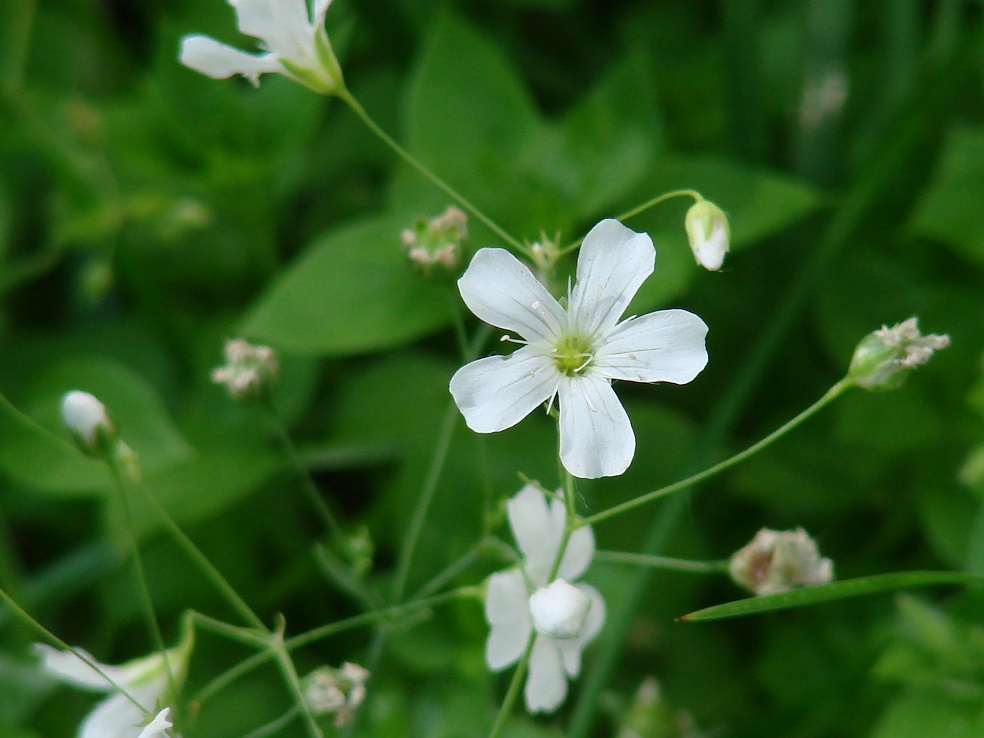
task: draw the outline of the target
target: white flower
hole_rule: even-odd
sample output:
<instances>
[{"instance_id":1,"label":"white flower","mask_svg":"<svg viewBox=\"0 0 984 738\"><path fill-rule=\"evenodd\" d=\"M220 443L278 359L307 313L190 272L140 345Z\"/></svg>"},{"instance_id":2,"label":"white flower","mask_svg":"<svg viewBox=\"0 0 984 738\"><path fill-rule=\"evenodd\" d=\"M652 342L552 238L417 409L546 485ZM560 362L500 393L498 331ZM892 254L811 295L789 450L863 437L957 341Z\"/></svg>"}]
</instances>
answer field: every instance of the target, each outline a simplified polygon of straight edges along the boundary
<instances>
[{"instance_id":1,"label":"white flower","mask_svg":"<svg viewBox=\"0 0 984 738\"><path fill-rule=\"evenodd\" d=\"M474 361L459 369L451 379L450 390L470 429L482 433L498 432L514 425L541 404L559 398L560 455L566 469L576 477L589 478L620 475L634 456L635 440L630 422L610 383L614 379L651 383L664 381L679 384L690 382L707 364L704 340L708 328L699 317L683 310L666 310L618 321L641 284L654 270L655 252L651 239L611 219L601 221L585 236L578 259L576 281L564 309L526 267L504 249L486 248L479 250L458 283L462 298L472 312L487 323L520 334L526 345L507 356L491 356Z\"/></svg>"},{"instance_id":2,"label":"white flower","mask_svg":"<svg viewBox=\"0 0 984 738\"><path fill-rule=\"evenodd\" d=\"M730 229L727 217L719 207L706 200L700 200L691 206L685 217L685 227L693 254L698 264L711 271L719 270L730 247Z\"/></svg>"},{"instance_id":3,"label":"white flower","mask_svg":"<svg viewBox=\"0 0 984 738\"><path fill-rule=\"evenodd\" d=\"M105 405L90 393L75 390L64 394L61 403L61 413L64 424L73 434L85 451L96 452L100 445L102 435L108 443L116 435L116 430L108 415Z\"/></svg>"},{"instance_id":4,"label":"white flower","mask_svg":"<svg viewBox=\"0 0 984 738\"><path fill-rule=\"evenodd\" d=\"M136 738L158 738L165 735L165 731L174 726L167 720L170 710L169 706L160 711L155 717L139 734Z\"/></svg>"},{"instance_id":5,"label":"white flower","mask_svg":"<svg viewBox=\"0 0 984 738\"><path fill-rule=\"evenodd\" d=\"M212 382L224 385L232 398L238 401L247 401L259 397L265 392L270 390L279 377L280 365L275 351L267 346L253 345L242 339L231 339L226 341L223 351L226 364L214 369L211 376Z\"/></svg>"},{"instance_id":6,"label":"white flower","mask_svg":"<svg viewBox=\"0 0 984 738\"><path fill-rule=\"evenodd\" d=\"M80 725L76 738L134 738L137 727L146 723L146 719L165 699L169 684L164 655L157 653L130 661L118 666L100 664L83 649L76 649L99 668L105 677L73 652L61 651L44 644L35 644L34 648L42 660L41 665L44 670L62 682L88 691L111 692L111 696L99 703ZM190 628L179 645L167 651L167 661L176 683L183 681L192 645ZM166 724L167 710L162 710L136 738L152 738L162 733L171 723ZM126 695L117 691L117 687L126 691Z\"/></svg>"},{"instance_id":7,"label":"white flower","mask_svg":"<svg viewBox=\"0 0 984 738\"><path fill-rule=\"evenodd\" d=\"M547 581L564 532L566 513L563 503L556 499L548 506L543 494L529 484L508 502L508 515L511 528L524 558L522 570L515 569L494 574L488 580L485 616L491 627L485 650L487 664L494 671L503 670L520 659L532 634L536 632L524 694L529 712L553 712L563 701L567 692L567 679L579 676L582 649L598 633L605 619L605 604L598 590L584 584L568 584L586 571L594 552L594 537L590 526L579 527L570 537L554 582L549 587Z\"/></svg>"},{"instance_id":8,"label":"white flower","mask_svg":"<svg viewBox=\"0 0 984 738\"><path fill-rule=\"evenodd\" d=\"M729 573L735 582L757 595L785 592L798 587L826 584L834 578L833 563L829 558L821 558L815 542L802 527L787 532L763 528L756 535L751 542L734 554L729 563Z\"/></svg>"},{"instance_id":9,"label":"white flower","mask_svg":"<svg viewBox=\"0 0 984 738\"><path fill-rule=\"evenodd\" d=\"M302 682L302 692L306 705L315 715L334 714L334 726L342 727L351 722L357 709L365 699L366 693L365 683L371 675L369 671L357 664L346 662L338 669L323 665L307 675Z\"/></svg>"},{"instance_id":10,"label":"white flower","mask_svg":"<svg viewBox=\"0 0 984 738\"><path fill-rule=\"evenodd\" d=\"M279 73L323 94L331 94L342 88L342 73L324 28L325 15L332 0L313 0L310 14L305 0L228 0L236 12L239 30L244 34L259 39L265 53L249 54L203 35L191 35L183 37L179 57L182 64L215 79L223 79L239 73L257 86L260 75L267 73Z\"/></svg>"}]
</instances>

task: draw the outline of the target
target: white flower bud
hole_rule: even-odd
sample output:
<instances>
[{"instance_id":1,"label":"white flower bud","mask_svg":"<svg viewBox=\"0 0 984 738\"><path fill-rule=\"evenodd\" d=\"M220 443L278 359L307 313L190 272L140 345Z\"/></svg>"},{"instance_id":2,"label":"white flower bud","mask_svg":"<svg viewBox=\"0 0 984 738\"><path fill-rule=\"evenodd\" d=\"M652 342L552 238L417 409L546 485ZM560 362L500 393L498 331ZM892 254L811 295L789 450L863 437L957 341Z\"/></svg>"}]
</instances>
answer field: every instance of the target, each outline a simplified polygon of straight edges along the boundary
<instances>
[{"instance_id":1,"label":"white flower bud","mask_svg":"<svg viewBox=\"0 0 984 738\"><path fill-rule=\"evenodd\" d=\"M923 336L918 329L918 318L913 317L890 328L885 326L863 338L856 348L850 364L848 376L857 386L873 391L895 389L901 385L911 370L929 361L935 351L945 348L951 343L948 335L931 334Z\"/></svg>"},{"instance_id":2,"label":"white flower bud","mask_svg":"<svg viewBox=\"0 0 984 738\"><path fill-rule=\"evenodd\" d=\"M730 247L730 228L726 214L715 204L703 199L691 206L685 217L685 227L690 245L697 263L707 269L713 271L719 270Z\"/></svg>"},{"instance_id":3,"label":"white flower bud","mask_svg":"<svg viewBox=\"0 0 984 738\"><path fill-rule=\"evenodd\" d=\"M64 394L61 403L61 411L64 424L72 433L84 452L94 455L100 455L109 450L116 440L117 434L116 428L109 418L105 405L90 393L75 390Z\"/></svg>"},{"instance_id":4,"label":"white flower bud","mask_svg":"<svg viewBox=\"0 0 984 738\"><path fill-rule=\"evenodd\" d=\"M529 606L535 631L552 638L559 639L571 639L581 635L591 603L590 597L579 588L570 584L565 579L557 579L549 585L536 591L529 599Z\"/></svg>"},{"instance_id":5,"label":"white flower bud","mask_svg":"<svg viewBox=\"0 0 984 738\"><path fill-rule=\"evenodd\" d=\"M357 664L345 662L340 669L323 665L305 677L302 683L302 689L305 702L310 710L315 714L334 714L335 718L334 723L336 727L341 727L351 721L356 710L364 700L366 695L365 682L370 678L370 672Z\"/></svg>"},{"instance_id":6,"label":"white flower bud","mask_svg":"<svg viewBox=\"0 0 984 738\"><path fill-rule=\"evenodd\" d=\"M729 565L729 573L736 583L758 595L762 595L788 591L793 588L830 583L834 576L833 563L829 558L821 558L816 544L802 527L792 531L779 531L763 528L756 535L751 542L732 556Z\"/></svg>"},{"instance_id":7,"label":"white flower bud","mask_svg":"<svg viewBox=\"0 0 984 738\"><path fill-rule=\"evenodd\" d=\"M400 239L409 261L427 276L436 268L447 273L455 272L461 263L461 244L467 237L467 214L452 205L439 215L429 220L418 218L412 227L401 230Z\"/></svg>"}]
</instances>

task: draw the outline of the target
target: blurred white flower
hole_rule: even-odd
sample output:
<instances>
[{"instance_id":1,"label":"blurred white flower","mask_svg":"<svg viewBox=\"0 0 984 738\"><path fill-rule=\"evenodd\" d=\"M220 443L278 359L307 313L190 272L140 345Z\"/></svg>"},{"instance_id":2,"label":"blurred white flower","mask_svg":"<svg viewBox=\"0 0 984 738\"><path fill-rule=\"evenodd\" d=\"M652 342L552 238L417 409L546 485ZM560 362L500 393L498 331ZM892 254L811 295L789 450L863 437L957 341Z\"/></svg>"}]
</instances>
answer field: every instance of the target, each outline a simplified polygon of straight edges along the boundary
<instances>
[{"instance_id":1,"label":"blurred white flower","mask_svg":"<svg viewBox=\"0 0 984 738\"><path fill-rule=\"evenodd\" d=\"M698 316L683 310L664 310L618 321L639 287L654 270L655 252L651 239L609 218L598 223L584 238L578 259L576 281L564 308L517 258L504 249L484 248L478 251L458 284L464 302L474 314L486 322L521 335L524 346L509 355L482 358L459 369L451 379L450 390L470 429L482 433L498 432L516 424L539 405L559 398L560 455L565 468L576 477L589 478L619 475L626 470L635 452L635 437L628 417L612 388L612 380L683 383L691 381L707 364L704 340L708 328Z\"/></svg>"},{"instance_id":2,"label":"blurred white flower","mask_svg":"<svg viewBox=\"0 0 984 738\"><path fill-rule=\"evenodd\" d=\"M202 35L191 35L183 37L179 57L182 64L215 79L223 79L238 74L258 86L260 74L278 73L323 94L332 94L342 88L342 73L324 28L325 15L332 0L313 0L310 11L305 0L227 0L236 12L239 30L244 34L259 39L264 53L250 54Z\"/></svg>"},{"instance_id":3,"label":"blurred white flower","mask_svg":"<svg viewBox=\"0 0 984 738\"><path fill-rule=\"evenodd\" d=\"M268 346L253 345L242 339L231 339L226 341L223 351L226 362L223 366L214 369L211 376L212 383L224 385L232 399L239 401L248 401L261 396L263 392L270 390L279 377L279 361L275 351Z\"/></svg>"},{"instance_id":4,"label":"blurred white flower","mask_svg":"<svg viewBox=\"0 0 984 738\"><path fill-rule=\"evenodd\" d=\"M169 706L160 711L150 723L142 729L137 738L158 738L165 735L165 731L174 726L167 720L170 710Z\"/></svg>"},{"instance_id":5,"label":"blurred white flower","mask_svg":"<svg viewBox=\"0 0 984 738\"><path fill-rule=\"evenodd\" d=\"M514 569L494 574L488 580L485 616L491 627L485 650L487 664L494 672L504 669L521 659L532 634L536 633L524 693L529 712L552 712L562 703L568 690L567 679L579 676L582 649L599 631L605 619L605 604L599 592L587 584L568 584L586 571L594 553L594 537L590 526L579 527L570 537L554 582L547 582L564 532L566 513L563 503L556 499L548 506L543 493L528 484L507 504L510 526L524 558L522 570Z\"/></svg>"},{"instance_id":6,"label":"blurred white flower","mask_svg":"<svg viewBox=\"0 0 984 738\"><path fill-rule=\"evenodd\" d=\"M685 227L691 249L698 264L711 271L719 270L730 247L730 228L726 214L716 205L706 200L700 200L692 205L685 216Z\"/></svg>"},{"instance_id":7,"label":"blurred white flower","mask_svg":"<svg viewBox=\"0 0 984 738\"><path fill-rule=\"evenodd\" d=\"M763 528L756 535L751 542L734 554L729 563L729 573L736 583L757 595L785 592L798 587L826 584L834 578L833 561L821 557L815 542L802 527L789 531L779 531Z\"/></svg>"},{"instance_id":8,"label":"blurred white flower","mask_svg":"<svg viewBox=\"0 0 984 738\"><path fill-rule=\"evenodd\" d=\"M314 715L324 714L335 714L334 726L341 727L351 722L357 709L365 699L366 693L365 683L371 675L369 671L357 664L346 662L338 669L327 666L320 667L306 676L302 682L302 690L305 702Z\"/></svg>"},{"instance_id":9,"label":"blurred white flower","mask_svg":"<svg viewBox=\"0 0 984 738\"><path fill-rule=\"evenodd\" d=\"M168 666L177 685L183 681L193 642L192 631L188 629L180 644L166 652L166 663L164 654L156 653L117 666L100 664L83 649L76 649L99 668L103 675L71 651L61 651L44 644L35 644L35 650L41 658L41 667L59 681L84 690L113 693L92 710L79 727L77 738L133 738L139 726L147 723L147 719L170 695L166 695L170 685L167 672ZM170 724L166 719L169 711L161 710L136 738L152 738L161 734ZM117 688L125 690L126 694L119 692Z\"/></svg>"}]
</instances>

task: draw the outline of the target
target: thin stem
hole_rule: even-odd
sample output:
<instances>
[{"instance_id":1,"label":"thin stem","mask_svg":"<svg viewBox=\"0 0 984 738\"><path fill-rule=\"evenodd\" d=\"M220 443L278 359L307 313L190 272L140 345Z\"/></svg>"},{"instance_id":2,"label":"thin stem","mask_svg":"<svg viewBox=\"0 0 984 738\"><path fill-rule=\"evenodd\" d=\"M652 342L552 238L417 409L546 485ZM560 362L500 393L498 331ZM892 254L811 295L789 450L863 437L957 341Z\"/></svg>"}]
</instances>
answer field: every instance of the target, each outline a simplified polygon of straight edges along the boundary
<instances>
[{"instance_id":1,"label":"thin stem","mask_svg":"<svg viewBox=\"0 0 984 738\"><path fill-rule=\"evenodd\" d=\"M513 248L527 256L531 257L530 250L509 234L489 217L403 148L374 121L347 88L342 87L336 94L341 100L347 104L366 126L398 156L478 219Z\"/></svg>"},{"instance_id":2,"label":"thin stem","mask_svg":"<svg viewBox=\"0 0 984 738\"><path fill-rule=\"evenodd\" d=\"M696 191L689 189L681 189L664 193L656 197L617 216L616 219L620 221L625 221L667 200L678 197L692 197L697 203L705 198ZM564 255L578 248L583 240L583 238L579 238L568 245L559 251L559 255Z\"/></svg>"},{"instance_id":3,"label":"thin stem","mask_svg":"<svg viewBox=\"0 0 984 738\"><path fill-rule=\"evenodd\" d=\"M140 551L132 512L119 467L115 459L106 458L112 473L115 487L128 535L128 542L134 565L141 604L152 641L163 660L170 693L174 695L178 694L177 686L165 644L148 585Z\"/></svg>"},{"instance_id":4,"label":"thin stem","mask_svg":"<svg viewBox=\"0 0 984 738\"><path fill-rule=\"evenodd\" d=\"M369 613L362 614L321 626L301 634L285 639L284 645L287 650L291 651L317 641L360 627L374 624L399 615L433 607L467 597L478 597L479 587L467 586L429 598L396 605ZM241 677L273 658L273 654L269 650L249 657L214 679L197 693L192 701L203 703Z\"/></svg>"},{"instance_id":5,"label":"thin stem","mask_svg":"<svg viewBox=\"0 0 984 738\"><path fill-rule=\"evenodd\" d=\"M288 431L276 413L271 403L265 402L264 406L287 458L306 498L321 520L324 526L337 540L342 541L343 533L340 525L321 495L319 490L312 480L307 468L301 459L296 446L290 436Z\"/></svg>"},{"instance_id":6,"label":"thin stem","mask_svg":"<svg viewBox=\"0 0 984 738\"><path fill-rule=\"evenodd\" d=\"M689 477L611 508L579 521L579 526L592 525L633 510L654 500L703 481L751 457L785 435L828 404L853 385L849 379L842 379L832 387L815 403L779 428L748 448L721 462Z\"/></svg>"},{"instance_id":7,"label":"thin stem","mask_svg":"<svg viewBox=\"0 0 984 738\"><path fill-rule=\"evenodd\" d=\"M276 733L289 724L299 714L299 709L295 704L282 716L266 724L255 729L242 737L244 738L265 738Z\"/></svg>"},{"instance_id":8,"label":"thin stem","mask_svg":"<svg viewBox=\"0 0 984 738\"><path fill-rule=\"evenodd\" d=\"M323 733L315 720L305 699L298 675L292 660L282 640L279 646L275 649L278 665L291 690L296 706L300 711L306 729L311 738L323 738Z\"/></svg>"},{"instance_id":9,"label":"thin stem","mask_svg":"<svg viewBox=\"0 0 984 738\"><path fill-rule=\"evenodd\" d=\"M488 738L498 738L512 710L519 693L526 672L536 636L535 632L531 632L526 648L513 675L508 689Z\"/></svg>"},{"instance_id":10,"label":"thin stem","mask_svg":"<svg viewBox=\"0 0 984 738\"><path fill-rule=\"evenodd\" d=\"M222 575L177 524L166 510L147 487L141 483L136 485L143 493L174 540L217 590L248 624L262 631L267 632L266 626Z\"/></svg>"},{"instance_id":11,"label":"thin stem","mask_svg":"<svg viewBox=\"0 0 984 738\"><path fill-rule=\"evenodd\" d=\"M718 573L727 572L728 564L727 560L715 561L698 561L660 556L611 551L595 551L594 561L628 564L660 569L664 569L700 573Z\"/></svg>"},{"instance_id":12,"label":"thin stem","mask_svg":"<svg viewBox=\"0 0 984 738\"><path fill-rule=\"evenodd\" d=\"M237 641L251 647L269 648L270 632L238 627L216 619L194 610L189 610L187 616L192 624L204 630L210 631L228 639Z\"/></svg>"}]
</instances>

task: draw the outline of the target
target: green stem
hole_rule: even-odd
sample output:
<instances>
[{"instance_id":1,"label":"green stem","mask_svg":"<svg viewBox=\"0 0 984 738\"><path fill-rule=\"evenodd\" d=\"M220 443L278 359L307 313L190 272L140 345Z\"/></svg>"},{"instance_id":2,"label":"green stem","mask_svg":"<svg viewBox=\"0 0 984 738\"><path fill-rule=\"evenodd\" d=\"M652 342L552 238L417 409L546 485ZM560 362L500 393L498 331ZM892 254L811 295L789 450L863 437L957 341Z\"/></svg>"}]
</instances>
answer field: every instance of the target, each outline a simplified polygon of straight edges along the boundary
<instances>
[{"instance_id":1,"label":"green stem","mask_svg":"<svg viewBox=\"0 0 984 738\"><path fill-rule=\"evenodd\" d=\"M266 626L222 575L177 524L149 489L141 483L136 485L143 493L173 539L225 599L247 624L267 633Z\"/></svg>"},{"instance_id":2,"label":"green stem","mask_svg":"<svg viewBox=\"0 0 984 738\"><path fill-rule=\"evenodd\" d=\"M660 498L703 481L751 457L785 435L835 399L854 384L846 378L841 380L832 387L815 403L779 428L748 448L721 462L689 477L611 508L579 521L579 526L595 524L632 510Z\"/></svg>"},{"instance_id":3,"label":"green stem","mask_svg":"<svg viewBox=\"0 0 984 738\"><path fill-rule=\"evenodd\" d=\"M374 121L346 87L342 87L336 94L360 119L365 125L399 157L473 215L516 250L527 256L531 256L527 248L503 229L483 212L403 148Z\"/></svg>"},{"instance_id":4,"label":"green stem","mask_svg":"<svg viewBox=\"0 0 984 738\"><path fill-rule=\"evenodd\" d=\"M520 691L536 637L535 632L531 632L526 648L513 675L505 697L496 718L488 738L498 738L512 710Z\"/></svg>"},{"instance_id":5,"label":"green stem","mask_svg":"<svg viewBox=\"0 0 984 738\"><path fill-rule=\"evenodd\" d=\"M299 708L295 705L288 710L284 715L266 724L255 729L242 737L244 738L264 738L276 734L290 723L299 714Z\"/></svg>"},{"instance_id":6,"label":"green stem","mask_svg":"<svg viewBox=\"0 0 984 738\"><path fill-rule=\"evenodd\" d=\"M269 648L270 632L234 626L194 610L188 610L187 616L193 625L204 630L208 630L221 636L241 643L249 647L265 649Z\"/></svg>"},{"instance_id":7,"label":"green stem","mask_svg":"<svg viewBox=\"0 0 984 738\"><path fill-rule=\"evenodd\" d=\"M163 659L170 694L177 695L178 691L160 626L153 604L140 552L132 511L119 467L115 459L108 457L106 460L110 468L128 536L128 542L134 565L141 604L152 641Z\"/></svg>"},{"instance_id":8,"label":"green stem","mask_svg":"<svg viewBox=\"0 0 984 738\"><path fill-rule=\"evenodd\" d=\"M296 669L282 639L275 649L277 662L282 674L290 687L296 706L299 710L306 729L311 738L323 738L323 734L313 716L304 696Z\"/></svg>"},{"instance_id":9,"label":"green stem","mask_svg":"<svg viewBox=\"0 0 984 738\"><path fill-rule=\"evenodd\" d=\"M284 640L286 650L291 651L337 634L379 622L399 615L433 607L462 598L479 596L479 587L467 586L429 598L396 605L369 613L362 614L321 626ZM195 695L193 702L203 703L242 676L268 661L274 656L267 651L249 657L213 680Z\"/></svg>"},{"instance_id":10,"label":"green stem","mask_svg":"<svg viewBox=\"0 0 984 738\"><path fill-rule=\"evenodd\" d=\"M594 562L608 562L635 565L653 568L702 573L717 573L728 572L728 561L698 561L661 556L609 551L595 551Z\"/></svg>"}]
</instances>

